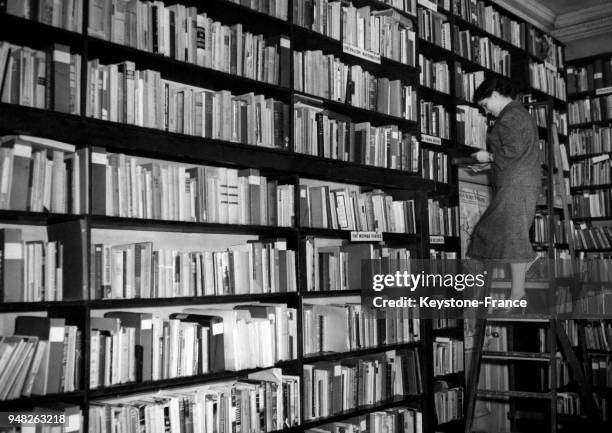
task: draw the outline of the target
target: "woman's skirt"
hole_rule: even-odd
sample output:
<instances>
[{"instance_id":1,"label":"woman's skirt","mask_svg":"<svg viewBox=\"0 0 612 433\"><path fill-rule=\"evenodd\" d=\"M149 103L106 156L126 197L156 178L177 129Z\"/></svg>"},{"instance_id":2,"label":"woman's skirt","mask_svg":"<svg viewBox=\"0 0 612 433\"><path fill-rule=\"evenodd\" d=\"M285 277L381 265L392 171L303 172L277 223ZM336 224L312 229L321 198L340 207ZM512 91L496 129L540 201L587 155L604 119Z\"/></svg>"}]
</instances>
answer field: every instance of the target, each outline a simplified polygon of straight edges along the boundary
<instances>
[{"instance_id":1,"label":"woman's skirt","mask_svg":"<svg viewBox=\"0 0 612 433\"><path fill-rule=\"evenodd\" d=\"M536 256L529 237L529 231L534 220L536 205L540 190L540 186L503 186L494 190L492 202L483 214L473 231L467 252L467 256L474 259L502 261L508 263L520 263L532 261Z\"/></svg>"}]
</instances>

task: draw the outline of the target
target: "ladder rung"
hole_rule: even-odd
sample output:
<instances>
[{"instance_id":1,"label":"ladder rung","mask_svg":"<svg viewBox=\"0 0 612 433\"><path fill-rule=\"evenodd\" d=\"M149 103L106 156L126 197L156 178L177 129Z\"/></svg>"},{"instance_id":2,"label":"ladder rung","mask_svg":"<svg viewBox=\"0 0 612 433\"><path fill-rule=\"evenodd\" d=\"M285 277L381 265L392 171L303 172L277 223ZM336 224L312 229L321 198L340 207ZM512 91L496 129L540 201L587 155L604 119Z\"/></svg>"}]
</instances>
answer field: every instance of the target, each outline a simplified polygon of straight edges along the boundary
<instances>
[{"instance_id":1,"label":"ladder rung","mask_svg":"<svg viewBox=\"0 0 612 433\"><path fill-rule=\"evenodd\" d=\"M508 359L517 360L536 361L540 361L549 362L551 358L550 357L550 353L519 352L491 351L482 351L482 358L495 359Z\"/></svg>"},{"instance_id":2,"label":"ladder rung","mask_svg":"<svg viewBox=\"0 0 612 433\"><path fill-rule=\"evenodd\" d=\"M504 391L499 390L477 390L477 397L514 397L519 398L542 399L551 399L551 393L537 392L515 391L506 390Z\"/></svg>"}]
</instances>

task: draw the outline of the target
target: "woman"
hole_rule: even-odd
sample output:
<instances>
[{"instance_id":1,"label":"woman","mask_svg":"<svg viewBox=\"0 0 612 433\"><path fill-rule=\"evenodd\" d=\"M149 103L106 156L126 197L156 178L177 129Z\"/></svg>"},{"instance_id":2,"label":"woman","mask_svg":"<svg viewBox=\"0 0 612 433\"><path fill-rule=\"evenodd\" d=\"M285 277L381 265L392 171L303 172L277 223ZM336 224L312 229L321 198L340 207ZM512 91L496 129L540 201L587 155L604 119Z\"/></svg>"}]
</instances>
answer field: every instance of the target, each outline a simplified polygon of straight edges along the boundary
<instances>
[{"instance_id":1,"label":"woman","mask_svg":"<svg viewBox=\"0 0 612 433\"><path fill-rule=\"evenodd\" d=\"M522 104L514 100L516 93L509 80L500 78L488 78L475 91L474 100L488 113L496 117L495 123L487 132L487 145L490 152L483 150L472 154L481 162L490 162L492 171L493 198L491 203L474 228L467 254L470 258L496 261L510 264L512 281L509 299L518 300L525 297L525 276L529 268L537 258L529 238L529 231L533 221L541 184L542 170L537 143L538 131L534 120Z\"/></svg>"}]
</instances>

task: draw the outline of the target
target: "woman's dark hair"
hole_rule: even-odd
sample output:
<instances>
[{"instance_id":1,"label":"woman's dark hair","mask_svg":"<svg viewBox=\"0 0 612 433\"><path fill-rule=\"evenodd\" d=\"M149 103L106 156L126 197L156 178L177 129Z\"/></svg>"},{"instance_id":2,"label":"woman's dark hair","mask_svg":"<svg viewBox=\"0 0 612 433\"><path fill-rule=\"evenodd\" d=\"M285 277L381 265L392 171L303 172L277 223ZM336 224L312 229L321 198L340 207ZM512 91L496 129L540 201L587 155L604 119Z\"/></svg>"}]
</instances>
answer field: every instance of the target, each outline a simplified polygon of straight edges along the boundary
<instances>
[{"instance_id":1,"label":"woman's dark hair","mask_svg":"<svg viewBox=\"0 0 612 433\"><path fill-rule=\"evenodd\" d=\"M477 103L491 96L493 91L497 91L501 95L509 97L513 99L516 97L517 91L510 79L501 77L491 77L485 79L478 87L475 91L473 99L475 103Z\"/></svg>"}]
</instances>

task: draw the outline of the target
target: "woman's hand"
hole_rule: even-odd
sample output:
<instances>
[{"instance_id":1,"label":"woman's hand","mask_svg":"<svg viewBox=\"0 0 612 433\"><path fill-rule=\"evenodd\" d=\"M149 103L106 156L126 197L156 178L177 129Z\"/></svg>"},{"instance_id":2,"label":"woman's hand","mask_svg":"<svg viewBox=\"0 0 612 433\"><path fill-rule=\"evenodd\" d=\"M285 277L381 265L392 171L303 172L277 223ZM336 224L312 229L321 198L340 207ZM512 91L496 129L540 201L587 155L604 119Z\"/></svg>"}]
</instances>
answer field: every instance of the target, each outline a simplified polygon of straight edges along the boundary
<instances>
[{"instance_id":1,"label":"woman's hand","mask_svg":"<svg viewBox=\"0 0 612 433\"><path fill-rule=\"evenodd\" d=\"M475 158L480 162L483 163L493 162L493 158L492 154L485 150L481 150L470 155Z\"/></svg>"}]
</instances>

